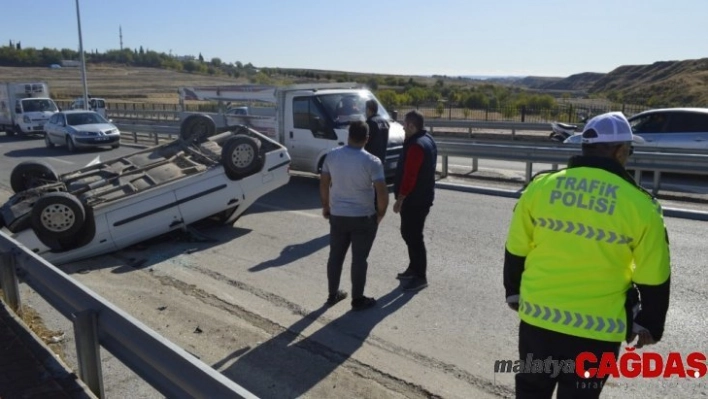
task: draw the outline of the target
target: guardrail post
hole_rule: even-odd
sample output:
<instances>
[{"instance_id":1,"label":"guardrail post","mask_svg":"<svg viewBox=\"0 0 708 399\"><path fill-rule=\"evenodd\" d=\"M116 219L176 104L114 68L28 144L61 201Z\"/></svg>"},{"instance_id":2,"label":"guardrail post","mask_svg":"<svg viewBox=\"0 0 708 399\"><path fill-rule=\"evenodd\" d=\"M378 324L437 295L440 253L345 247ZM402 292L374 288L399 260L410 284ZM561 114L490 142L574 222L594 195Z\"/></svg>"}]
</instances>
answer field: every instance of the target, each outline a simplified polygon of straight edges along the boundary
<instances>
[{"instance_id":1,"label":"guardrail post","mask_svg":"<svg viewBox=\"0 0 708 399\"><path fill-rule=\"evenodd\" d=\"M558 165L559 164L556 163L552 164L552 170L558 170Z\"/></svg>"},{"instance_id":2,"label":"guardrail post","mask_svg":"<svg viewBox=\"0 0 708 399\"><path fill-rule=\"evenodd\" d=\"M138 141L137 136L137 132L132 132L134 143L137 143Z\"/></svg>"},{"instance_id":3,"label":"guardrail post","mask_svg":"<svg viewBox=\"0 0 708 399\"><path fill-rule=\"evenodd\" d=\"M4 300L15 313L19 313L21 305L18 280L15 270L16 263L14 254L9 251L0 253L0 281L4 296Z\"/></svg>"},{"instance_id":4,"label":"guardrail post","mask_svg":"<svg viewBox=\"0 0 708 399\"><path fill-rule=\"evenodd\" d=\"M512 129L511 138L513 140L515 140L515 129Z\"/></svg>"},{"instance_id":5,"label":"guardrail post","mask_svg":"<svg viewBox=\"0 0 708 399\"><path fill-rule=\"evenodd\" d=\"M472 163L472 171L470 172L474 172L478 171L478 158L473 158Z\"/></svg>"},{"instance_id":6,"label":"guardrail post","mask_svg":"<svg viewBox=\"0 0 708 399\"><path fill-rule=\"evenodd\" d=\"M443 155L442 158L442 167L441 176L442 178L446 178L448 174L448 157L447 155Z\"/></svg>"},{"instance_id":7,"label":"guardrail post","mask_svg":"<svg viewBox=\"0 0 708 399\"><path fill-rule=\"evenodd\" d=\"M101 365L100 352L100 346L98 338L97 323L97 313L93 310L89 309L73 314L73 321L80 377L97 397L101 398L105 398Z\"/></svg>"},{"instance_id":8,"label":"guardrail post","mask_svg":"<svg viewBox=\"0 0 708 399\"><path fill-rule=\"evenodd\" d=\"M638 169L636 169L634 175L634 179L641 187L641 181L642 171Z\"/></svg>"},{"instance_id":9,"label":"guardrail post","mask_svg":"<svg viewBox=\"0 0 708 399\"><path fill-rule=\"evenodd\" d=\"M533 164L530 162L526 162L526 163L525 182L528 183L531 181Z\"/></svg>"},{"instance_id":10,"label":"guardrail post","mask_svg":"<svg viewBox=\"0 0 708 399\"><path fill-rule=\"evenodd\" d=\"M661 172L657 170L654 173L653 181L652 194L655 195L657 194L660 188L660 184Z\"/></svg>"},{"instance_id":11,"label":"guardrail post","mask_svg":"<svg viewBox=\"0 0 708 399\"><path fill-rule=\"evenodd\" d=\"M159 138L158 133L154 133L154 144L157 145L159 144Z\"/></svg>"}]
</instances>

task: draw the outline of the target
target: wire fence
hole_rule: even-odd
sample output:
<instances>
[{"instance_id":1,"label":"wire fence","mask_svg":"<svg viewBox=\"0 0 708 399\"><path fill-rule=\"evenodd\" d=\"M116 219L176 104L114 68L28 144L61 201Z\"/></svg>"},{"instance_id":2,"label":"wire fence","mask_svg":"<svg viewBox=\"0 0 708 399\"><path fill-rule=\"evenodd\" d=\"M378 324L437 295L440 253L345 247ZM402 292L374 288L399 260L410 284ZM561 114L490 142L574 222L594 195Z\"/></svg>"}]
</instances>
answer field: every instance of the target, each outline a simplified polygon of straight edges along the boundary
<instances>
[{"instance_id":1,"label":"wire fence","mask_svg":"<svg viewBox=\"0 0 708 399\"><path fill-rule=\"evenodd\" d=\"M540 123L554 121L570 123L581 123L592 116L613 111L623 112L627 117L651 108L646 106L623 104L597 104L581 105L570 103L562 103L550 108L534 108L523 106L517 106L477 108L465 108L439 103L438 104L408 105L402 105L386 108L390 111L395 110L401 119L408 112L415 109L422 113L426 119L470 120L475 121L500 121ZM106 101L109 110L122 111L160 111L177 112L181 111L179 104L171 103L160 103L116 102ZM223 111L224 105L213 102L195 102L185 104L185 110L189 112L216 112ZM57 105L63 109L69 109L71 101L57 100ZM248 104L253 108L263 106L259 104Z\"/></svg>"}]
</instances>

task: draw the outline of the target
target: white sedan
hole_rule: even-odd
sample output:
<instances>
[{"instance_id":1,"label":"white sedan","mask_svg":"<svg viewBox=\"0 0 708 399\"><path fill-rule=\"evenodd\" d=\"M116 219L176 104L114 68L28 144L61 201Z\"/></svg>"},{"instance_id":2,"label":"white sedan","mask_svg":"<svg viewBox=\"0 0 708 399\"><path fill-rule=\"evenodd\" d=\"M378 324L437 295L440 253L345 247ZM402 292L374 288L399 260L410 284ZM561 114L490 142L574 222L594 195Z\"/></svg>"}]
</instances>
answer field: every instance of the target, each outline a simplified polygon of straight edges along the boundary
<instances>
[{"instance_id":1,"label":"white sedan","mask_svg":"<svg viewBox=\"0 0 708 399\"><path fill-rule=\"evenodd\" d=\"M12 233L14 239L54 264L62 264L114 251L210 217L231 225L260 197L288 183L290 158L286 148L277 142L245 126L232 126L218 133L210 116L195 114L183 121L179 140L121 157L87 166L79 170L58 176L48 164L34 160L22 162L13 169L10 184L15 193L0 209L0 223Z\"/></svg>"},{"instance_id":2,"label":"white sedan","mask_svg":"<svg viewBox=\"0 0 708 399\"><path fill-rule=\"evenodd\" d=\"M65 145L70 152L74 152L79 148L110 146L112 148L118 148L120 145L120 131L116 126L96 112L83 110L70 110L56 113L44 124L45 136L45 144L48 148L52 148L56 145Z\"/></svg>"}]
</instances>

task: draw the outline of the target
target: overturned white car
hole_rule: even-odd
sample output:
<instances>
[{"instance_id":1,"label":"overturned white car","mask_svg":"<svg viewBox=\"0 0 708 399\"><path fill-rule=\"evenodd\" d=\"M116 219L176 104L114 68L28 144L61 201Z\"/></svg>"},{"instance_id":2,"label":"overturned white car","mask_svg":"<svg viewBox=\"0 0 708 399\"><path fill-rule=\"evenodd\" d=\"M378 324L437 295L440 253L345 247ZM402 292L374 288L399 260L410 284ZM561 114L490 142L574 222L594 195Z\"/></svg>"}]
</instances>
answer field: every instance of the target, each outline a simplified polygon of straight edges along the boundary
<instances>
[{"instance_id":1,"label":"overturned white car","mask_svg":"<svg viewBox=\"0 0 708 399\"><path fill-rule=\"evenodd\" d=\"M52 263L60 264L115 251L209 217L215 217L225 223L232 223L261 196L289 182L290 156L284 146L245 126L231 126L218 133L210 116L194 114L182 123L179 140L85 167L74 172L57 175L48 164L37 161L26 161L13 168L10 185L15 193L0 209L1 223L13 234L13 238Z\"/></svg>"}]
</instances>

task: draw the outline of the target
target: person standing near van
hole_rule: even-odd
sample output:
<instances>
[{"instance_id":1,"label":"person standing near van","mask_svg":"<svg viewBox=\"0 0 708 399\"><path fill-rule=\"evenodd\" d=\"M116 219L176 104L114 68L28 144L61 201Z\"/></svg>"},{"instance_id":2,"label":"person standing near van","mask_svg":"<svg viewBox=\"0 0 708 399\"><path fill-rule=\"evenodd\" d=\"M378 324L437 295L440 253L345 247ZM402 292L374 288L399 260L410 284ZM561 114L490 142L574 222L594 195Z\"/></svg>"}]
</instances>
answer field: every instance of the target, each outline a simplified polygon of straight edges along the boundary
<instances>
[{"instance_id":1,"label":"person standing near van","mask_svg":"<svg viewBox=\"0 0 708 399\"><path fill-rule=\"evenodd\" d=\"M388 196L383 167L378 158L364 150L368 137L368 126L363 120L350 123L348 145L332 149L327 155L323 164L320 180L320 193L323 217L330 220L330 248L327 269L329 295L326 303L331 306L346 298L346 292L339 289L342 269L345 258L350 246L352 250L351 278L352 288L352 298L351 305L353 310L361 310L373 307L377 303L374 298L364 296L364 291L368 267L368 257L377 233L378 227L386 212L388 205ZM376 195L377 204L373 203Z\"/></svg>"},{"instance_id":2,"label":"person standing near van","mask_svg":"<svg viewBox=\"0 0 708 399\"><path fill-rule=\"evenodd\" d=\"M386 159L386 151L388 143L390 126L388 121L378 114L378 103L373 99L371 99L366 102L366 122L369 128L369 138L365 147L365 150L378 157L382 164L385 165Z\"/></svg>"},{"instance_id":3,"label":"person standing near van","mask_svg":"<svg viewBox=\"0 0 708 399\"><path fill-rule=\"evenodd\" d=\"M396 213L400 213L401 221L401 234L407 246L409 257L409 265L405 271L398 274L397 278L401 280L407 280L403 287L404 291L416 291L427 287L427 254L423 233L426 219L433 204L435 184L435 176L437 160L437 148L434 139L424 128L424 116L416 110L408 112L404 119L405 138L402 151L398 161L394 184L394 193L396 201L392 210Z\"/></svg>"}]
</instances>

